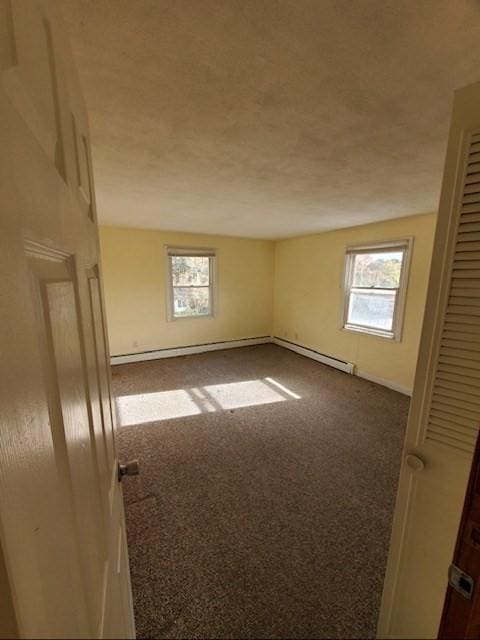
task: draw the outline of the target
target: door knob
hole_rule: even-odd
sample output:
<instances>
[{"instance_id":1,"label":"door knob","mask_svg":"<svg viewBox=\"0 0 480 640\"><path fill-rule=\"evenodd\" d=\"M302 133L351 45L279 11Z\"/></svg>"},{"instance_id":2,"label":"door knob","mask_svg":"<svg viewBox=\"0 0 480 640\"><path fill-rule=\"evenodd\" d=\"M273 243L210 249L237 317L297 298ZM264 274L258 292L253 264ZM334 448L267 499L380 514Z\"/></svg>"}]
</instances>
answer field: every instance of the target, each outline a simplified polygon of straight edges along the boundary
<instances>
[{"instance_id":1,"label":"door knob","mask_svg":"<svg viewBox=\"0 0 480 640\"><path fill-rule=\"evenodd\" d=\"M124 476L131 476L139 474L139 464L137 459L129 461L125 464L118 464L118 480L121 481Z\"/></svg>"},{"instance_id":2,"label":"door knob","mask_svg":"<svg viewBox=\"0 0 480 640\"><path fill-rule=\"evenodd\" d=\"M414 454L409 454L405 457L405 461L408 466L414 471L421 471L423 470L425 466L425 462L418 456Z\"/></svg>"}]
</instances>

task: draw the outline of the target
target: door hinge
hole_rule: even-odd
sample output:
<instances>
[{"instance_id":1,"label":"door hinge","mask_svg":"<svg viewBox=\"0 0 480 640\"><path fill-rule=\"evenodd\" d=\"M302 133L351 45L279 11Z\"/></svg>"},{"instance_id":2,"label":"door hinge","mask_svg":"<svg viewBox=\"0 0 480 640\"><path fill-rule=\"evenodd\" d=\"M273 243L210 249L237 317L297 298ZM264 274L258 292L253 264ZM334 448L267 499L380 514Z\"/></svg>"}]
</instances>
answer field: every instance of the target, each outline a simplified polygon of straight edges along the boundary
<instances>
[{"instance_id":1,"label":"door hinge","mask_svg":"<svg viewBox=\"0 0 480 640\"><path fill-rule=\"evenodd\" d=\"M455 564L451 564L448 573L448 577L449 585L464 597L471 600L474 588L474 579L457 566Z\"/></svg>"}]
</instances>

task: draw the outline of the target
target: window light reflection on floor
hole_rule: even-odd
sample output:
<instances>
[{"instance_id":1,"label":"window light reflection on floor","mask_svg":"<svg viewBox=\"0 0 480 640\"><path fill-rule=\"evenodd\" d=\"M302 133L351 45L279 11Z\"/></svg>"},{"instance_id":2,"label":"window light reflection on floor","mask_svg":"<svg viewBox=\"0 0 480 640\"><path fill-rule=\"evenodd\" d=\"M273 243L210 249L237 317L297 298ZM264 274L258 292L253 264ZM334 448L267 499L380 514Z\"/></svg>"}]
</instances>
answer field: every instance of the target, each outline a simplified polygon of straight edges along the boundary
<instances>
[{"instance_id":1,"label":"window light reflection on floor","mask_svg":"<svg viewBox=\"0 0 480 640\"><path fill-rule=\"evenodd\" d=\"M261 379L196 387L188 389L179 389L141 394L118 396L116 401L119 426L126 426L196 415L203 413L288 401L301 397L271 377Z\"/></svg>"}]
</instances>

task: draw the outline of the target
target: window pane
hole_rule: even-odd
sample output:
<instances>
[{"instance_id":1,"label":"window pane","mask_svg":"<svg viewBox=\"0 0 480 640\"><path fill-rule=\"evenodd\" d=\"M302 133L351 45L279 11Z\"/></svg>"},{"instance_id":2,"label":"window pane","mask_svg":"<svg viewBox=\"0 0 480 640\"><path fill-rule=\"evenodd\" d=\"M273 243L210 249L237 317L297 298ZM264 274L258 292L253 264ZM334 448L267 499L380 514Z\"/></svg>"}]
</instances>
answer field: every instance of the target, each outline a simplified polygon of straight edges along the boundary
<instances>
[{"instance_id":1,"label":"window pane","mask_svg":"<svg viewBox=\"0 0 480 640\"><path fill-rule=\"evenodd\" d=\"M351 290L347 323L359 325L389 331L393 330L393 320L396 292L374 291L362 292Z\"/></svg>"},{"instance_id":2,"label":"window pane","mask_svg":"<svg viewBox=\"0 0 480 640\"><path fill-rule=\"evenodd\" d=\"M175 287L173 290L173 312L175 317L209 315L211 311L210 306L210 291L209 287Z\"/></svg>"},{"instance_id":3,"label":"window pane","mask_svg":"<svg viewBox=\"0 0 480 640\"><path fill-rule=\"evenodd\" d=\"M388 252L382 252L362 253L356 254L354 259L353 286L368 287L374 287L397 288L399 287L402 262L404 253L401 251L390 251Z\"/></svg>"},{"instance_id":4,"label":"window pane","mask_svg":"<svg viewBox=\"0 0 480 640\"><path fill-rule=\"evenodd\" d=\"M209 273L209 269L210 261L209 257L174 256L170 256L172 275L172 282L173 286L190 285L208 285L210 280Z\"/></svg>"}]
</instances>

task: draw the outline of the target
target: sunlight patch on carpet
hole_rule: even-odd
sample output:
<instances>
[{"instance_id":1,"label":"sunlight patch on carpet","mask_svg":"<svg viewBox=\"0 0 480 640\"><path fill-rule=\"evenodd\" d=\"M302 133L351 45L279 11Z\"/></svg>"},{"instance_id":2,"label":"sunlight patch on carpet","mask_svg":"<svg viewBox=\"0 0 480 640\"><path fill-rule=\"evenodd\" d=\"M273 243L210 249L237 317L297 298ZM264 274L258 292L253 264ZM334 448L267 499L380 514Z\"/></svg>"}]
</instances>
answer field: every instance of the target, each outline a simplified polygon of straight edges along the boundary
<instances>
[{"instance_id":1,"label":"sunlight patch on carpet","mask_svg":"<svg viewBox=\"0 0 480 640\"><path fill-rule=\"evenodd\" d=\"M302 397L270 377L263 379L252 380L165 391L131 395L125 395L117 397L116 402L119 426L127 426L171 419L207 413L288 401Z\"/></svg>"}]
</instances>

